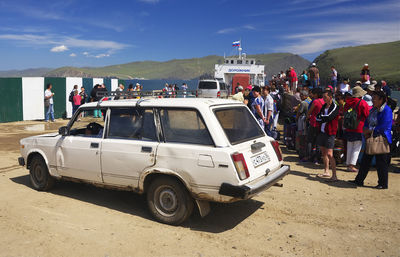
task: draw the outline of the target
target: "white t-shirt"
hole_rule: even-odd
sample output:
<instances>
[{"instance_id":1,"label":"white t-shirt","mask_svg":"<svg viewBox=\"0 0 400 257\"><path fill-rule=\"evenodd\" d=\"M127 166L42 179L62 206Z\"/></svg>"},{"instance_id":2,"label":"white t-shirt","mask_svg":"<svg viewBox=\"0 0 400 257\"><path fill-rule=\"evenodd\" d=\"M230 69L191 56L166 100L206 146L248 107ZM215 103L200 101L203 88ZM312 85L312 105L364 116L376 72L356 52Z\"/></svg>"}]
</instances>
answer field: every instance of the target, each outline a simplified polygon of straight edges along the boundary
<instances>
[{"instance_id":1,"label":"white t-shirt","mask_svg":"<svg viewBox=\"0 0 400 257\"><path fill-rule=\"evenodd\" d=\"M265 101L264 108L265 117L267 117L268 111L272 111L272 113L274 112L274 108L273 107L274 101L271 95L269 93L266 97ZM272 114L271 115L272 117Z\"/></svg>"},{"instance_id":2,"label":"white t-shirt","mask_svg":"<svg viewBox=\"0 0 400 257\"><path fill-rule=\"evenodd\" d=\"M325 131L326 122L322 124L321 127L321 132L325 132L324 129ZM326 112L323 114L327 115L329 110L329 108L325 108L324 112Z\"/></svg>"},{"instance_id":3,"label":"white t-shirt","mask_svg":"<svg viewBox=\"0 0 400 257\"><path fill-rule=\"evenodd\" d=\"M53 99L51 90L47 89L45 91L45 98L50 97L49 99L49 103L52 104L53 104Z\"/></svg>"},{"instance_id":4,"label":"white t-shirt","mask_svg":"<svg viewBox=\"0 0 400 257\"><path fill-rule=\"evenodd\" d=\"M340 86L339 91L344 94L344 93L349 92L350 88L349 84L347 84L341 83Z\"/></svg>"}]
</instances>

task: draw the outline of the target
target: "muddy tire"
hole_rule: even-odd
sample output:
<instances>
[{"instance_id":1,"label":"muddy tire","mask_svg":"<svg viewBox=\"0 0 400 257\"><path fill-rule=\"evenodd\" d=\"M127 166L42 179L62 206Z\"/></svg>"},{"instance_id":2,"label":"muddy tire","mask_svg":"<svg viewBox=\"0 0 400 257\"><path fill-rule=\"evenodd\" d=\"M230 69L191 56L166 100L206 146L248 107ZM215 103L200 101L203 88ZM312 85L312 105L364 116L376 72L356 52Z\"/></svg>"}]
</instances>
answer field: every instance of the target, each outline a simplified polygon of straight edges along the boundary
<instances>
[{"instance_id":1,"label":"muddy tire","mask_svg":"<svg viewBox=\"0 0 400 257\"><path fill-rule=\"evenodd\" d=\"M173 225L177 225L185 221L192 213L194 205L193 200L189 194L184 186L176 179L169 177L159 177L152 182L149 187L147 191L147 202L150 212L155 219L160 222L167 224Z\"/></svg>"},{"instance_id":2,"label":"muddy tire","mask_svg":"<svg viewBox=\"0 0 400 257\"><path fill-rule=\"evenodd\" d=\"M31 162L30 167L30 180L33 187L35 189L39 191L46 191L50 189L51 189L55 182L55 179L49 174L47 166L45 162L41 156L34 156Z\"/></svg>"}]
</instances>

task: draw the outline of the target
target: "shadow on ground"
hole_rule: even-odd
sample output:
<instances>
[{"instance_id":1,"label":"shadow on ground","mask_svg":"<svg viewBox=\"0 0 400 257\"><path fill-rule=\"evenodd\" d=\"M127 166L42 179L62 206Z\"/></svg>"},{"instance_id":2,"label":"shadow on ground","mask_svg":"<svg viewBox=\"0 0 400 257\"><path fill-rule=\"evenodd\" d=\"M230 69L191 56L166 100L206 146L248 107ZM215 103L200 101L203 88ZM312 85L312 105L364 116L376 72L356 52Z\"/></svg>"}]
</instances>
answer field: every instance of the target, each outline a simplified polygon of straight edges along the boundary
<instances>
[{"instance_id":1,"label":"shadow on ground","mask_svg":"<svg viewBox=\"0 0 400 257\"><path fill-rule=\"evenodd\" d=\"M145 197L131 192L105 189L86 184L63 181L59 181L49 193L82 201L140 217L151 220L152 216L148 213ZM234 228L244 220L260 208L264 203L252 199L229 204L211 203L211 211L208 216L201 218L196 207L192 217L181 226L187 227L193 230L214 233L221 233ZM17 177L9 178L14 182L31 188L29 175L25 175Z\"/></svg>"}]
</instances>

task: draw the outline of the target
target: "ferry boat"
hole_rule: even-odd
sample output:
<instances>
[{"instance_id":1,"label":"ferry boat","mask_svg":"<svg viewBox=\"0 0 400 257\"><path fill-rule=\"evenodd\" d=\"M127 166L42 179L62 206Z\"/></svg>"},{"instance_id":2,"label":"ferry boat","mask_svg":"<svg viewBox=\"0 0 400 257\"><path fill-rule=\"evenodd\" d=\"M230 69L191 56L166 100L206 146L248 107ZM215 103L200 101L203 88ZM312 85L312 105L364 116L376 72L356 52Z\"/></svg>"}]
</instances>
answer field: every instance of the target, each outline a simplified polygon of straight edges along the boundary
<instances>
[{"instance_id":1,"label":"ferry boat","mask_svg":"<svg viewBox=\"0 0 400 257\"><path fill-rule=\"evenodd\" d=\"M224 57L224 64L215 64L215 79L220 80L229 85L231 90L231 94L236 94L236 88L239 84L245 88L249 85L255 85L263 87L265 84L266 75L265 74L265 65L256 65L256 60L252 58L247 58L245 53L242 54L241 41L236 41L231 45L238 48L238 53L239 53L237 57Z\"/></svg>"}]
</instances>

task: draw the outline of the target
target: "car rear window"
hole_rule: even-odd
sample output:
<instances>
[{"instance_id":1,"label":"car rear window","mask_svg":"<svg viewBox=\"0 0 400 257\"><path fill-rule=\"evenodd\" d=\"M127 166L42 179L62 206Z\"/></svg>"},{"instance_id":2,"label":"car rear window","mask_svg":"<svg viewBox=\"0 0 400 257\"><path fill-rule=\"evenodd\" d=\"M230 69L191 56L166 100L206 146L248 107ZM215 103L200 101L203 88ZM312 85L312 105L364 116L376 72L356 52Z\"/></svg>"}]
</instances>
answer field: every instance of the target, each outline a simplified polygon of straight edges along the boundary
<instances>
[{"instance_id":1,"label":"car rear window","mask_svg":"<svg viewBox=\"0 0 400 257\"><path fill-rule=\"evenodd\" d=\"M201 89L217 89L217 83L212 81L200 81L199 84L198 88Z\"/></svg>"},{"instance_id":2,"label":"car rear window","mask_svg":"<svg viewBox=\"0 0 400 257\"><path fill-rule=\"evenodd\" d=\"M213 110L228 139L232 145L238 144L242 142L257 138L265 135L263 131L246 106L239 107L225 108Z\"/></svg>"}]
</instances>

